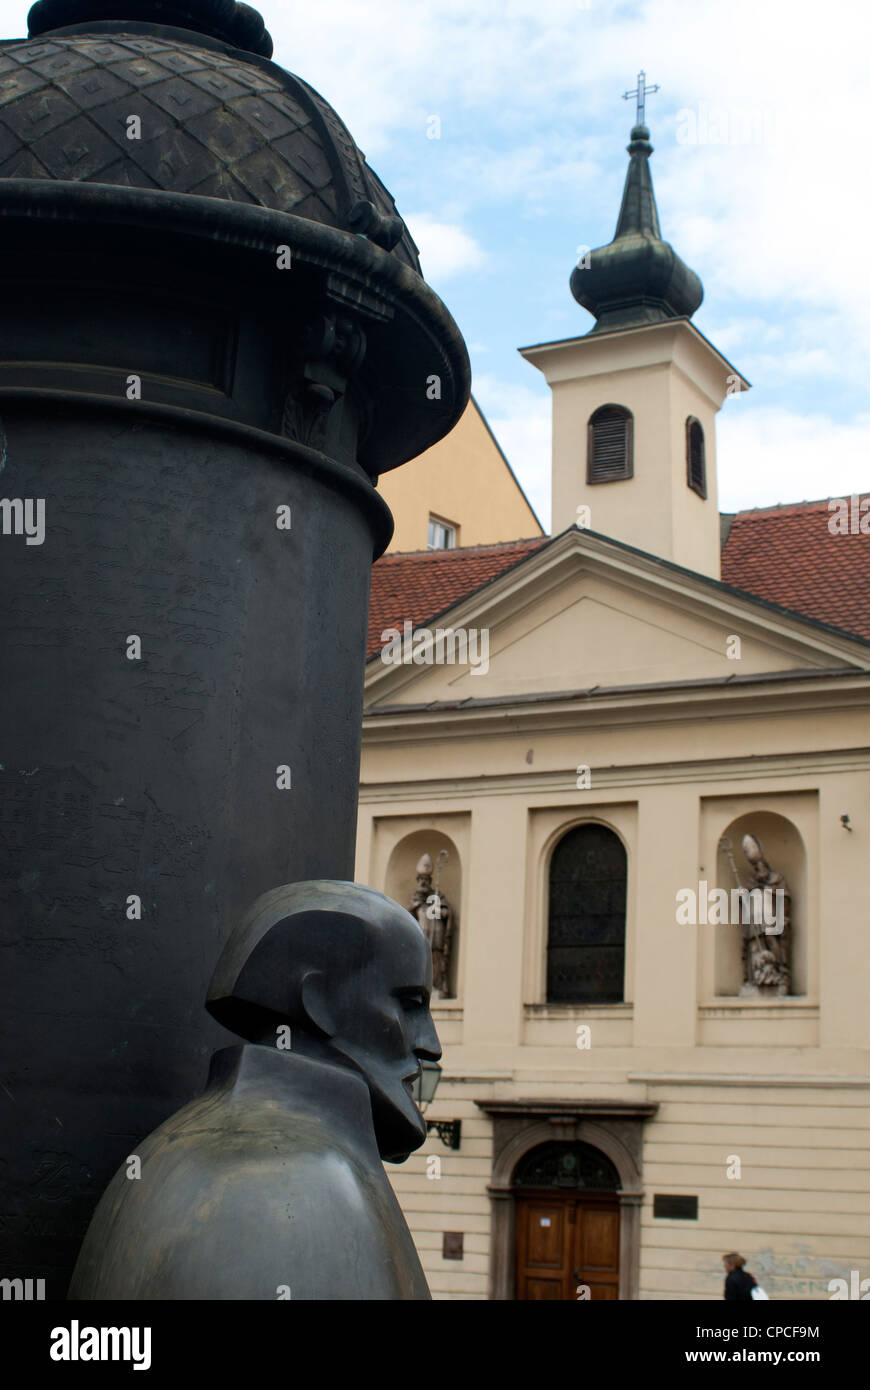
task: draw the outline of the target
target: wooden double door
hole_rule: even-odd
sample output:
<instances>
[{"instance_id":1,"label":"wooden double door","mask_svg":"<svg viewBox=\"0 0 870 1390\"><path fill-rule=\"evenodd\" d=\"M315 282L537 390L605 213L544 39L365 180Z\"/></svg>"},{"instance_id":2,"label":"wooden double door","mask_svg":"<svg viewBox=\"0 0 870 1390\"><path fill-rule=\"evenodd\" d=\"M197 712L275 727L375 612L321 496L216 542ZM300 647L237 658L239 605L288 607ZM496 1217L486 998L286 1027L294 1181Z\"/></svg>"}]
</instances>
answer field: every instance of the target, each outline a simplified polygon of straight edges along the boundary
<instances>
[{"instance_id":1,"label":"wooden double door","mask_svg":"<svg viewBox=\"0 0 870 1390\"><path fill-rule=\"evenodd\" d=\"M613 1194L548 1194L538 1196L530 1193L516 1196L516 1299L521 1300L578 1300L578 1287L587 1286L591 1300L617 1300L619 1296L619 1202Z\"/></svg>"}]
</instances>

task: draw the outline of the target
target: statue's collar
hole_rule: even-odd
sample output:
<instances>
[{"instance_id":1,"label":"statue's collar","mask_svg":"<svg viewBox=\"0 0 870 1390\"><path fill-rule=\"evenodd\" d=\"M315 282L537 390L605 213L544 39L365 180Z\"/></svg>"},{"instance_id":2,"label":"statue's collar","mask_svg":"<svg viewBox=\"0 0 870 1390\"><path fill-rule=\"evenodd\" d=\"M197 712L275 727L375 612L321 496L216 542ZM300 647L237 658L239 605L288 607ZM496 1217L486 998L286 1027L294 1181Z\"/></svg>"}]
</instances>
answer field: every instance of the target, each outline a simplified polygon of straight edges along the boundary
<instances>
[{"instance_id":1,"label":"statue's collar","mask_svg":"<svg viewBox=\"0 0 870 1390\"><path fill-rule=\"evenodd\" d=\"M363 1077L348 1067L308 1058L299 1053L253 1044L225 1047L212 1055L207 1090L218 1089L242 1104L265 1104L286 1112L288 1122L305 1117L315 1118L330 1129L338 1129L358 1149L372 1145L377 1156L369 1091Z\"/></svg>"}]
</instances>

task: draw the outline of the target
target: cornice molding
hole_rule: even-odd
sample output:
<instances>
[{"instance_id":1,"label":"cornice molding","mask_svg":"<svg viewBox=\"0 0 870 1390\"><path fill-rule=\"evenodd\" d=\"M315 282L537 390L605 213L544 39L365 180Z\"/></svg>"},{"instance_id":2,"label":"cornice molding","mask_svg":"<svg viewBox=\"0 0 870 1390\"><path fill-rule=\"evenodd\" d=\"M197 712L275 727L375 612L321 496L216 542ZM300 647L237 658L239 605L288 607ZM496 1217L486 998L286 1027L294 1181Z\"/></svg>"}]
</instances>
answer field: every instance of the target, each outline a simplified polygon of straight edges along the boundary
<instances>
[{"instance_id":1,"label":"cornice molding","mask_svg":"<svg viewBox=\"0 0 870 1390\"><path fill-rule=\"evenodd\" d=\"M486 1114L508 1116L543 1116L547 1118L590 1116L630 1119L647 1119L655 1115L659 1108L658 1102L636 1101L569 1099L562 1098L547 1099L532 1099L504 1100L476 1099L474 1103Z\"/></svg>"},{"instance_id":2,"label":"cornice molding","mask_svg":"<svg viewBox=\"0 0 870 1390\"><path fill-rule=\"evenodd\" d=\"M742 383L741 390L750 389L751 384L697 327L694 323L683 316L652 324L634 325L571 338L526 346L518 349L519 353L546 375L548 370L545 363L574 355L577 350L586 356L598 356L605 345L614 349L614 356L633 348L633 360L626 363L626 370L640 365L671 361L678 337L689 335L697 349L704 348L728 374L736 375ZM552 381L574 378L558 376L551 366ZM657 337L660 345L653 346Z\"/></svg>"},{"instance_id":3,"label":"cornice molding","mask_svg":"<svg viewBox=\"0 0 870 1390\"><path fill-rule=\"evenodd\" d=\"M728 1074L652 1073L630 1072L626 1078L630 1082L652 1085L671 1085L733 1087L747 1087L842 1088L870 1088L870 1076L847 1076L839 1075L772 1073L766 1074L732 1073Z\"/></svg>"},{"instance_id":4,"label":"cornice molding","mask_svg":"<svg viewBox=\"0 0 870 1390\"><path fill-rule=\"evenodd\" d=\"M870 703L870 673L845 671L834 676L807 675L729 684L705 682L675 686L582 692L488 701L386 707L365 711L363 720L364 738L369 747L382 742L422 742L450 737L477 737L483 734L509 736L525 733L580 732L602 727L613 731L640 725L665 726L727 716L744 721L750 718L850 710L865 711Z\"/></svg>"},{"instance_id":5,"label":"cornice molding","mask_svg":"<svg viewBox=\"0 0 870 1390\"><path fill-rule=\"evenodd\" d=\"M576 789L576 769L440 778L418 778L404 782L361 781L359 803L379 805L390 802L449 800L463 803L480 796L520 792L530 797L560 794L578 807L597 804L608 790L688 782L767 782L789 778L811 779L838 772L870 771L870 747L804 754L797 752L750 757L744 760L718 759L613 766L591 769L592 786L587 790ZM817 790L813 785L805 788L788 787L783 790ZM765 784L765 792L773 790Z\"/></svg>"}]
</instances>

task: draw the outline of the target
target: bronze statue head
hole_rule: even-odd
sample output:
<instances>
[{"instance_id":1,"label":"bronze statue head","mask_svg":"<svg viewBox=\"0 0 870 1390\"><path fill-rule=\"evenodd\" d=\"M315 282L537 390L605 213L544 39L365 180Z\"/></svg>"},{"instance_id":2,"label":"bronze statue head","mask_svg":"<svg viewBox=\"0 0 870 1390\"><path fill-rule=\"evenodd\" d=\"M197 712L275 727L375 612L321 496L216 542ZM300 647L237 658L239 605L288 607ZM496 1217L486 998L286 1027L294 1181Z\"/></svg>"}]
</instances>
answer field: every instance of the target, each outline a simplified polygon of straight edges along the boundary
<instances>
[{"instance_id":1,"label":"bronze statue head","mask_svg":"<svg viewBox=\"0 0 870 1390\"><path fill-rule=\"evenodd\" d=\"M437 1060L442 1053L428 1007L432 984L431 952L417 920L392 900L367 886L331 881L312 881L283 886L260 897L227 941L208 990L207 1009L223 1025L254 1044L275 1045L282 1029L290 1028L290 1051L357 1070L369 1088L376 1141L382 1158L401 1163L425 1140L426 1126L410 1092L422 1060Z\"/></svg>"}]
</instances>

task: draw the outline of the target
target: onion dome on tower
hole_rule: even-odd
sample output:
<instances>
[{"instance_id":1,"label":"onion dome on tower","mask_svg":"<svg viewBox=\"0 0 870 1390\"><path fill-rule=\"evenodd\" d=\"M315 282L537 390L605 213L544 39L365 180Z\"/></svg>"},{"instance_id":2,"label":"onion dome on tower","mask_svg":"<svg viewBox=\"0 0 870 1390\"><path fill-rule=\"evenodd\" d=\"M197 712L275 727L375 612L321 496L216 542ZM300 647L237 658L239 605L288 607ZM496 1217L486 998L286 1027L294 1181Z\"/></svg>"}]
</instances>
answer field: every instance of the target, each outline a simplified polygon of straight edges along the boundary
<instances>
[{"instance_id":1,"label":"onion dome on tower","mask_svg":"<svg viewBox=\"0 0 870 1390\"><path fill-rule=\"evenodd\" d=\"M670 244L662 239L649 162L653 149L649 139L650 131L643 123L633 127L627 152L631 155L615 236L609 244L588 254L588 265L575 267L570 282L573 298L597 318L592 333L639 326L676 318L690 318L703 300L703 288L699 278L681 259Z\"/></svg>"}]
</instances>

